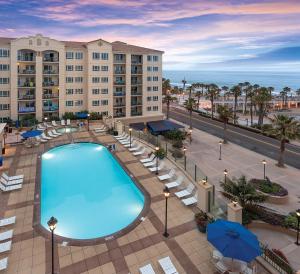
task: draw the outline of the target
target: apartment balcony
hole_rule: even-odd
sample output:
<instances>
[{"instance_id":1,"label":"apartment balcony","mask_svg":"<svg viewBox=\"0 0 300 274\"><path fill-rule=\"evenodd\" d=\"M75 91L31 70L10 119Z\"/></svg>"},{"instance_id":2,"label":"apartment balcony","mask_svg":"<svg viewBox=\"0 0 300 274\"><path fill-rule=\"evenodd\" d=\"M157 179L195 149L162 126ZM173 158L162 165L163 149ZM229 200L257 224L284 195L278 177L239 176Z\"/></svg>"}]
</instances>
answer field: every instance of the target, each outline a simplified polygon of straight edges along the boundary
<instances>
[{"instance_id":1,"label":"apartment balcony","mask_svg":"<svg viewBox=\"0 0 300 274\"><path fill-rule=\"evenodd\" d=\"M23 55L25 56L18 56L18 62L35 62L36 60L35 56L29 56Z\"/></svg>"},{"instance_id":2,"label":"apartment balcony","mask_svg":"<svg viewBox=\"0 0 300 274\"><path fill-rule=\"evenodd\" d=\"M124 54L114 54L114 57L113 62L116 64L125 64L126 62L126 55Z\"/></svg>"},{"instance_id":3,"label":"apartment balcony","mask_svg":"<svg viewBox=\"0 0 300 274\"><path fill-rule=\"evenodd\" d=\"M113 96L126 96L126 92L125 91L121 91L119 92L115 92L114 91Z\"/></svg>"},{"instance_id":4,"label":"apartment balcony","mask_svg":"<svg viewBox=\"0 0 300 274\"><path fill-rule=\"evenodd\" d=\"M43 60L43 62L59 62L59 58L57 57L44 57Z\"/></svg>"},{"instance_id":5,"label":"apartment balcony","mask_svg":"<svg viewBox=\"0 0 300 274\"><path fill-rule=\"evenodd\" d=\"M56 70L45 70L44 69L43 74L49 75L53 75L58 74L58 71Z\"/></svg>"},{"instance_id":6,"label":"apartment balcony","mask_svg":"<svg viewBox=\"0 0 300 274\"><path fill-rule=\"evenodd\" d=\"M142 116L142 111L131 111L131 116Z\"/></svg>"},{"instance_id":7,"label":"apartment balcony","mask_svg":"<svg viewBox=\"0 0 300 274\"><path fill-rule=\"evenodd\" d=\"M18 88L26 88L30 87L31 88L35 88L35 83L33 82L25 82L23 83L18 83Z\"/></svg>"},{"instance_id":8,"label":"apartment balcony","mask_svg":"<svg viewBox=\"0 0 300 274\"><path fill-rule=\"evenodd\" d=\"M142 101L133 101L135 102L131 102L131 106L142 106Z\"/></svg>"},{"instance_id":9,"label":"apartment balcony","mask_svg":"<svg viewBox=\"0 0 300 274\"><path fill-rule=\"evenodd\" d=\"M131 96L142 96L142 91L132 91L131 94Z\"/></svg>"},{"instance_id":10,"label":"apartment balcony","mask_svg":"<svg viewBox=\"0 0 300 274\"><path fill-rule=\"evenodd\" d=\"M19 107L18 112L21 113L34 113L35 111L35 107Z\"/></svg>"},{"instance_id":11,"label":"apartment balcony","mask_svg":"<svg viewBox=\"0 0 300 274\"><path fill-rule=\"evenodd\" d=\"M46 112L57 112L59 108L57 107L59 106L43 106L43 111Z\"/></svg>"},{"instance_id":12,"label":"apartment balcony","mask_svg":"<svg viewBox=\"0 0 300 274\"><path fill-rule=\"evenodd\" d=\"M59 94L43 94L43 99L58 99L59 98Z\"/></svg>"},{"instance_id":13,"label":"apartment balcony","mask_svg":"<svg viewBox=\"0 0 300 274\"><path fill-rule=\"evenodd\" d=\"M113 107L125 107L126 105L126 103L124 102L114 102Z\"/></svg>"},{"instance_id":14,"label":"apartment balcony","mask_svg":"<svg viewBox=\"0 0 300 274\"><path fill-rule=\"evenodd\" d=\"M114 74L118 74L121 75L126 74L126 73L125 69L121 70L117 69L119 70L114 70Z\"/></svg>"},{"instance_id":15,"label":"apartment balcony","mask_svg":"<svg viewBox=\"0 0 300 274\"><path fill-rule=\"evenodd\" d=\"M18 100L27 101L34 101L35 99L35 95L21 94L19 94L18 99Z\"/></svg>"},{"instance_id":16,"label":"apartment balcony","mask_svg":"<svg viewBox=\"0 0 300 274\"><path fill-rule=\"evenodd\" d=\"M125 85L126 84L125 80L117 80L119 81L114 81L114 85Z\"/></svg>"},{"instance_id":17,"label":"apartment balcony","mask_svg":"<svg viewBox=\"0 0 300 274\"><path fill-rule=\"evenodd\" d=\"M135 70L131 70L131 74L137 75L138 74L143 74L143 73L142 69L133 69Z\"/></svg>"},{"instance_id":18,"label":"apartment balcony","mask_svg":"<svg viewBox=\"0 0 300 274\"><path fill-rule=\"evenodd\" d=\"M18 72L19 75L32 75L36 73L36 71L34 70L19 69Z\"/></svg>"},{"instance_id":19,"label":"apartment balcony","mask_svg":"<svg viewBox=\"0 0 300 274\"><path fill-rule=\"evenodd\" d=\"M58 82L54 82L53 81L49 82L43 82L43 87L49 87L58 86L59 85Z\"/></svg>"},{"instance_id":20,"label":"apartment balcony","mask_svg":"<svg viewBox=\"0 0 300 274\"><path fill-rule=\"evenodd\" d=\"M126 113L124 112L118 112L120 113L115 113L114 112L113 117L116 118L126 117Z\"/></svg>"},{"instance_id":21,"label":"apartment balcony","mask_svg":"<svg viewBox=\"0 0 300 274\"><path fill-rule=\"evenodd\" d=\"M142 81L138 81L132 80L131 83L131 85L142 85Z\"/></svg>"}]
</instances>

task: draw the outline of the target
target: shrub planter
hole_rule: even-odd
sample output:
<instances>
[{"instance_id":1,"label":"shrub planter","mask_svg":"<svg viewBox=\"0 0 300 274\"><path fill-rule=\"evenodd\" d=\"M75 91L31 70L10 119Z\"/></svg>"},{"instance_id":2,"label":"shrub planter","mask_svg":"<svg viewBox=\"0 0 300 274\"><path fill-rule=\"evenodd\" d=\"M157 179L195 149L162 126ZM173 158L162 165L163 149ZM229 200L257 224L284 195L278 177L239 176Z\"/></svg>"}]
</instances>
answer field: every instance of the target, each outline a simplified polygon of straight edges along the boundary
<instances>
[{"instance_id":1,"label":"shrub planter","mask_svg":"<svg viewBox=\"0 0 300 274\"><path fill-rule=\"evenodd\" d=\"M212 222L213 222L213 219L206 214L205 212L201 211L195 214L195 221L197 225L198 230L203 233L206 233L207 225Z\"/></svg>"}]
</instances>

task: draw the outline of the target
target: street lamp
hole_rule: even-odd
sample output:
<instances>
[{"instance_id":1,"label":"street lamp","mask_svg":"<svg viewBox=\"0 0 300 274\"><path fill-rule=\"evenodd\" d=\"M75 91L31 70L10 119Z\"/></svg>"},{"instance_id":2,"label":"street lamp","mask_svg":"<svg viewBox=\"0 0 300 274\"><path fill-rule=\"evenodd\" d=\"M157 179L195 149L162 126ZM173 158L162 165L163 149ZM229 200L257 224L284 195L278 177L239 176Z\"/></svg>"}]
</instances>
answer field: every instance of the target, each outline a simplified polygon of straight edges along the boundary
<instances>
[{"instance_id":1,"label":"street lamp","mask_svg":"<svg viewBox=\"0 0 300 274\"><path fill-rule=\"evenodd\" d=\"M158 175L158 155L159 147L158 146L155 148L156 152L156 175Z\"/></svg>"},{"instance_id":2,"label":"street lamp","mask_svg":"<svg viewBox=\"0 0 300 274\"><path fill-rule=\"evenodd\" d=\"M222 160L222 143L224 142L220 141L219 142L219 160Z\"/></svg>"},{"instance_id":3,"label":"street lamp","mask_svg":"<svg viewBox=\"0 0 300 274\"><path fill-rule=\"evenodd\" d=\"M50 273L54 274L54 231L56 227L57 223L58 222L56 218L52 216L48 222L47 223L49 228L51 232L52 244L52 268L51 266L52 272Z\"/></svg>"},{"instance_id":4,"label":"street lamp","mask_svg":"<svg viewBox=\"0 0 300 274\"><path fill-rule=\"evenodd\" d=\"M263 175L264 173L263 177L264 175L264 181L266 178L266 162L267 164L266 160L264 160L262 161L263 167Z\"/></svg>"},{"instance_id":5,"label":"street lamp","mask_svg":"<svg viewBox=\"0 0 300 274\"><path fill-rule=\"evenodd\" d=\"M165 229L163 235L163 236L167 238L169 235L169 233L167 231L167 211L168 203L168 199L170 195L170 192L168 187L165 187L163 193L164 191L165 201Z\"/></svg>"},{"instance_id":6,"label":"street lamp","mask_svg":"<svg viewBox=\"0 0 300 274\"><path fill-rule=\"evenodd\" d=\"M227 176L228 172L226 168L224 171L224 182L225 184L227 180Z\"/></svg>"},{"instance_id":7,"label":"street lamp","mask_svg":"<svg viewBox=\"0 0 300 274\"><path fill-rule=\"evenodd\" d=\"M186 149L187 151L186 147L183 147L184 159L184 168L186 171Z\"/></svg>"},{"instance_id":8,"label":"street lamp","mask_svg":"<svg viewBox=\"0 0 300 274\"><path fill-rule=\"evenodd\" d=\"M189 129L189 133L190 145L192 141L192 128Z\"/></svg>"},{"instance_id":9,"label":"street lamp","mask_svg":"<svg viewBox=\"0 0 300 274\"><path fill-rule=\"evenodd\" d=\"M132 139L132 129L130 126L129 130L130 138L130 147L131 149Z\"/></svg>"},{"instance_id":10,"label":"street lamp","mask_svg":"<svg viewBox=\"0 0 300 274\"><path fill-rule=\"evenodd\" d=\"M300 225L300 210L299 208L296 212L297 220L297 239L295 243L296 245L300 245L299 240Z\"/></svg>"},{"instance_id":11,"label":"street lamp","mask_svg":"<svg viewBox=\"0 0 300 274\"><path fill-rule=\"evenodd\" d=\"M88 112L87 116L88 128L88 132L90 129L89 120L90 114Z\"/></svg>"}]
</instances>

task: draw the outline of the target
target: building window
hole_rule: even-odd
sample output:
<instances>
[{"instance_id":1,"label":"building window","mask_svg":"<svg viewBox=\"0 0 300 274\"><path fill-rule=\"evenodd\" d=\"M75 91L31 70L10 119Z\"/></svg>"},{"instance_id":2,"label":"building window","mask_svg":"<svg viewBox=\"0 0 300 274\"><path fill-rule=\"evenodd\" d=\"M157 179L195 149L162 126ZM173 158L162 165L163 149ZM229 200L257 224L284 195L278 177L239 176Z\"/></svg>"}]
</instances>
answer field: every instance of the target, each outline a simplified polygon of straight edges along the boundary
<instances>
[{"instance_id":1,"label":"building window","mask_svg":"<svg viewBox=\"0 0 300 274\"><path fill-rule=\"evenodd\" d=\"M0 84L9 84L9 78L0 78Z\"/></svg>"},{"instance_id":2,"label":"building window","mask_svg":"<svg viewBox=\"0 0 300 274\"><path fill-rule=\"evenodd\" d=\"M158 106L153 106L153 111L158 111Z\"/></svg>"},{"instance_id":3,"label":"building window","mask_svg":"<svg viewBox=\"0 0 300 274\"><path fill-rule=\"evenodd\" d=\"M76 71L83 71L83 66L81 65L76 65L75 68Z\"/></svg>"},{"instance_id":4,"label":"building window","mask_svg":"<svg viewBox=\"0 0 300 274\"><path fill-rule=\"evenodd\" d=\"M92 89L92 93L93 95L97 95L100 94L100 90L98 89Z\"/></svg>"},{"instance_id":5,"label":"building window","mask_svg":"<svg viewBox=\"0 0 300 274\"><path fill-rule=\"evenodd\" d=\"M149 96L147 97L147 101L151 101L153 99L151 98L153 97Z\"/></svg>"},{"instance_id":6,"label":"building window","mask_svg":"<svg viewBox=\"0 0 300 274\"><path fill-rule=\"evenodd\" d=\"M152 91L152 90L151 86L148 86L147 89L148 92Z\"/></svg>"},{"instance_id":7,"label":"building window","mask_svg":"<svg viewBox=\"0 0 300 274\"><path fill-rule=\"evenodd\" d=\"M92 70L95 71L100 71L100 66L94 66L93 64Z\"/></svg>"},{"instance_id":8,"label":"building window","mask_svg":"<svg viewBox=\"0 0 300 274\"><path fill-rule=\"evenodd\" d=\"M147 111L151 111L151 106L148 106L147 109Z\"/></svg>"},{"instance_id":9,"label":"building window","mask_svg":"<svg viewBox=\"0 0 300 274\"><path fill-rule=\"evenodd\" d=\"M102 88L101 90L101 94L108 94L108 89L106 88Z\"/></svg>"},{"instance_id":10,"label":"building window","mask_svg":"<svg viewBox=\"0 0 300 274\"><path fill-rule=\"evenodd\" d=\"M0 64L0 71L9 71L9 65L7 64Z\"/></svg>"},{"instance_id":11,"label":"building window","mask_svg":"<svg viewBox=\"0 0 300 274\"><path fill-rule=\"evenodd\" d=\"M101 105L108 105L108 100L101 100Z\"/></svg>"},{"instance_id":12,"label":"building window","mask_svg":"<svg viewBox=\"0 0 300 274\"><path fill-rule=\"evenodd\" d=\"M101 71L108 71L108 66L101 66Z\"/></svg>"},{"instance_id":13,"label":"building window","mask_svg":"<svg viewBox=\"0 0 300 274\"><path fill-rule=\"evenodd\" d=\"M0 49L0 57L9 57L9 49Z\"/></svg>"},{"instance_id":14,"label":"building window","mask_svg":"<svg viewBox=\"0 0 300 274\"><path fill-rule=\"evenodd\" d=\"M10 105L8 104L0 104L0 110L9 110L10 109Z\"/></svg>"},{"instance_id":15,"label":"building window","mask_svg":"<svg viewBox=\"0 0 300 274\"><path fill-rule=\"evenodd\" d=\"M0 90L0 97L9 97L9 91L5 90L1 91L3 90Z\"/></svg>"},{"instance_id":16,"label":"building window","mask_svg":"<svg viewBox=\"0 0 300 274\"><path fill-rule=\"evenodd\" d=\"M92 77L92 83L100 83L100 77Z\"/></svg>"},{"instance_id":17,"label":"building window","mask_svg":"<svg viewBox=\"0 0 300 274\"><path fill-rule=\"evenodd\" d=\"M153 71L156 72L160 71L159 70L159 68L157 67L153 67Z\"/></svg>"},{"instance_id":18,"label":"building window","mask_svg":"<svg viewBox=\"0 0 300 274\"><path fill-rule=\"evenodd\" d=\"M147 79L147 81L152 81L152 77L150 76L148 76Z\"/></svg>"},{"instance_id":19,"label":"building window","mask_svg":"<svg viewBox=\"0 0 300 274\"><path fill-rule=\"evenodd\" d=\"M153 62L158 62L159 58L158 56L153 56Z\"/></svg>"},{"instance_id":20,"label":"building window","mask_svg":"<svg viewBox=\"0 0 300 274\"><path fill-rule=\"evenodd\" d=\"M151 72L152 71L152 67L150 66L148 66L147 69L148 72Z\"/></svg>"},{"instance_id":21,"label":"building window","mask_svg":"<svg viewBox=\"0 0 300 274\"><path fill-rule=\"evenodd\" d=\"M158 101L158 96L153 96L153 101Z\"/></svg>"},{"instance_id":22,"label":"building window","mask_svg":"<svg viewBox=\"0 0 300 274\"><path fill-rule=\"evenodd\" d=\"M150 55L147 56L147 61L151 62L152 60L152 56Z\"/></svg>"},{"instance_id":23,"label":"building window","mask_svg":"<svg viewBox=\"0 0 300 274\"><path fill-rule=\"evenodd\" d=\"M108 77L101 77L101 82L103 83L107 83L108 81Z\"/></svg>"},{"instance_id":24,"label":"building window","mask_svg":"<svg viewBox=\"0 0 300 274\"><path fill-rule=\"evenodd\" d=\"M153 76L153 81L158 81L158 76Z\"/></svg>"},{"instance_id":25,"label":"building window","mask_svg":"<svg viewBox=\"0 0 300 274\"><path fill-rule=\"evenodd\" d=\"M76 52L75 55L75 59L83 59L83 52Z\"/></svg>"},{"instance_id":26,"label":"building window","mask_svg":"<svg viewBox=\"0 0 300 274\"><path fill-rule=\"evenodd\" d=\"M96 52L93 52L92 54L92 58L95 60L100 60L100 53Z\"/></svg>"},{"instance_id":27,"label":"building window","mask_svg":"<svg viewBox=\"0 0 300 274\"><path fill-rule=\"evenodd\" d=\"M66 59L73 59L73 52L66 52Z\"/></svg>"},{"instance_id":28,"label":"building window","mask_svg":"<svg viewBox=\"0 0 300 274\"><path fill-rule=\"evenodd\" d=\"M75 102L75 106L82 106L83 104L83 100L76 100Z\"/></svg>"},{"instance_id":29,"label":"building window","mask_svg":"<svg viewBox=\"0 0 300 274\"><path fill-rule=\"evenodd\" d=\"M0 117L0 121L1 123L5 123L9 121L10 119L10 117Z\"/></svg>"},{"instance_id":30,"label":"building window","mask_svg":"<svg viewBox=\"0 0 300 274\"><path fill-rule=\"evenodd\" d=\"M101 53L101 59L104 60L108 60L108 53Z\"/></svg>"},{"instance_id":31,"label":"building window","mask_svg":"<svg viewBox=\"0 0 300 274\"><path fill-rule=\"evenodd\" d=\"M66 89L66 94L69 95L73 94L73 89Z\"/></svg>"},{"instance_id":32,"label":"building window","mask_svg":"<svg viewBox=\"0 0 300 274\"><path fill-rule=\"evenodd\" d=\"M81 88L77 89L75 89L75 94L83 94L83 89Z\"/></svg>"},{"instance_id":33,"label":"building window","mask_svg":"<svg viewBox=\"0 0 300 274\"><path fill-rule=\"evenodd\" d=\"M98 100L93 100L92 102L92 106L99 106L100 105L100 101Z\"/></svg>"},{"instance_id":34,"label":"building window","mask_svg":"<svg viewBox=\"0 0 300 274\"><path fill-rule=\"evenodd\" d=\"M82 83L83 81L83 77L75 77L75 82L78 83Z\"/></svg>"},{"instance_id":35,"label":"building window","mask_svg":"<svg viewBox=\"0 0 300 274\"><path fill-rule=\"evenodd\" d=\"M153 86L153 91L158 91L159 87L157 86Z\"/></svg>"},{"instance_id":36,"label":"building window","mask_svg":"<svg viewBox=\"0 0 300 274\"><path fill-rule=\"evenodd\" d=\"M73 71L73 65L66 65L66 71Z\"/></svg>"},{"instance_id":37,"label":"building window","mask_svg":"<svg viewBox=\"0 0 300 274\"><path fill-rule=\"evenodd\" d=\"M73 101L66 101L66 106L68 107L72 107L73 105Z\"/></svg>"},{"instance_id":38,"label":"building window","mask_svg":"<svg viewBox=\"0 0 300 274\"><path fill-rule=\"evenodd\" d=\"M73 83L73 77L66 77L66 83Z\"/></svg>"}]
</instances>

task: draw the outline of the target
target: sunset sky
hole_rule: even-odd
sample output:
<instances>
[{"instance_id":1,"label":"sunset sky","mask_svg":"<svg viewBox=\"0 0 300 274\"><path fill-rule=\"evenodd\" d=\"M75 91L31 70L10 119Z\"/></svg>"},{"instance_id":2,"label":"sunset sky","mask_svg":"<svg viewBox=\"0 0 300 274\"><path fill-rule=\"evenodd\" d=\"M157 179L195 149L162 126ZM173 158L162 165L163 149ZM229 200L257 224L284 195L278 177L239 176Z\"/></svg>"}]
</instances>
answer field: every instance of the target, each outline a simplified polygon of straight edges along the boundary
<instances>
[{"instance_id":1,"label":"sunset sky","mask_svg":"<svg viewBox=\"0 0 300 274\"><path fill-rule=\"evenodd\" d=\"M167 1L147 0L71 0L67 1L59 0L0 0L0 8L1 22L0 37L16 37L32 35L39 33L61 40L87 41L101 38L110 42L118 40L165 51L164 62L164 68L169 70L234 69L254 70L258 67L267 69L300 70L300 0L184 0L171 0Z\"/></svg>"}]
</instances>

